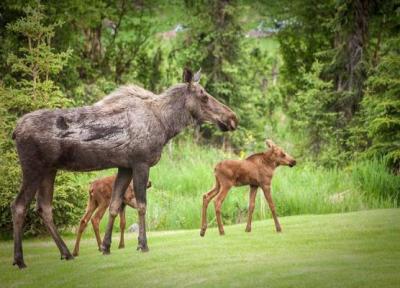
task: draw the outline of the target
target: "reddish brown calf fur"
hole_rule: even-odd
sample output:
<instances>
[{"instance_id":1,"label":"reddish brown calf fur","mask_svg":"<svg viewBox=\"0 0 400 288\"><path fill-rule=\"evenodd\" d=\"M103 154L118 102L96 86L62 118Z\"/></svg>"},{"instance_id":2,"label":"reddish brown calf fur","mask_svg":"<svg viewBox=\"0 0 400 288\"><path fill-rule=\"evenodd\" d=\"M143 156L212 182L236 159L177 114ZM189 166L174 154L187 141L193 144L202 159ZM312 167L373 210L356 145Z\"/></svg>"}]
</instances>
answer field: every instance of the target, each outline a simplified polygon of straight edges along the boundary
<instances>
[{"instance_id":1,"label":"reddish brown calf fur","mask_svg":"<svg viewBox=\"0 0 400 288\"><path fill-rule=\"evenodd\" d=\"M101 220L110 204L112 191L116 176L110 176L101 178L94 181L90 184L89 194L89 198L86 211L80 222L80 224L73 254L73 256L79 256L79 246L81 237L90 219L91 220L98 245L99 250L101 251L101 240L99 230L99 225ZM133 188L132 181L124 194L123 207L119 213L120 217L120 231L121 229L119 248L124 248L124 232L126 223L125 214L125 206L127 205L133 208L137 209L137 204ZM147 187L148 188L152 185L149 180ZM95 211L96 212L92 218L92 216Z\"/></svg>"},{"instance_id":2,"label":"reddish brown calf fur","mask_svg":"<svg viewBox=\"0 0 400 288\"><path fill-rule=\"evenodd\" d=\"M279 165L286 165L292 167L296 164L296 160L292 157L283 151L283 149L274 144L270 139L265 142L271 148L265 152L254 154L243 160L225 160L217 164L215 168L215 173L216 183L213 189L203 196L202 221L202 225L200 235L204 237L207 227L207 208L210 201L215 197L215 211L220 235L224 235L223 225L221 215L221 206L229 191L234 186L239 186L250 185L250 190L249 212L246 232L250 232L252 216L254 210L257 188L261 187L271 210L277 232L281 232L281 227L276 214L274 205L271 194L271 182L274 171Z\"/></svg>"}]
</instances>

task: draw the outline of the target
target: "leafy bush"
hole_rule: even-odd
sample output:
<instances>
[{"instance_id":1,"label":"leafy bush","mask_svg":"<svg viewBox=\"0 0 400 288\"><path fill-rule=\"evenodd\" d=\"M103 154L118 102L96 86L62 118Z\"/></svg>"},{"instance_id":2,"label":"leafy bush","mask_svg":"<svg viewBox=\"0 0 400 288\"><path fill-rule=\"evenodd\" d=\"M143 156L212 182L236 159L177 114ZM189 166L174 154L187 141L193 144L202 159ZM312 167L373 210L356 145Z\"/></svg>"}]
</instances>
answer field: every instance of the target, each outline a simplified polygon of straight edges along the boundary
<instances>
[{"instance_id":1,"label":"leafy bush","mask_svg":"<svg viewBox=\"0 0 400 288\"><path fill-rule=\"evenodd\" d=\"M77 182L75 174L65 173L60 173L56 179L55 189L53 201L53 215L56 226L61 230L65 230L77 224L84 211L86 205L87 191L87 187ZM0 237L10 237L12 232L12 221L10 205L18 193L21 180L20 168L17 163L17 155L12 152L3 155L1 160L0 171L1 175L0 180ZM35 199L28 209L24 230L26 235L32 235L43 234L45 231L45 227L35 210Z\"/></svg>"}]
</instances>

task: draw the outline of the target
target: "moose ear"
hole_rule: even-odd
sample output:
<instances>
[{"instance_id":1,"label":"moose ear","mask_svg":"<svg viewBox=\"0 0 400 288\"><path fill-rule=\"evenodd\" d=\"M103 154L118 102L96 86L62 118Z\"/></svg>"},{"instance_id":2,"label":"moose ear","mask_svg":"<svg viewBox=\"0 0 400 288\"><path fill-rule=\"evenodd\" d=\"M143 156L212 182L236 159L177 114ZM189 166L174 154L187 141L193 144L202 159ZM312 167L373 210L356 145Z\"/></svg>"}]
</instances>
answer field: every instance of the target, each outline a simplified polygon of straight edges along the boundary
<instances>
[{"instance_id":1,"label":"moose ear","mask_svg":"<svg viewBox=\"0 0 400 288\"><path fill-rule=\"evenodd\" d=\"M201 67L195 74L193 78L193 81L198 83L200 81L201 75Z\"/></svg>"},{"instance_id":2,"label":"moose ear","mask_svg":"<svg viewBox=\"0 0 400 288\"><path fill-rule=\"evenodd\" d=\"M190 69L186 68L184 68L183 75L183 82L190 83L193 81L193 73Z\"/></svg>"},{"instance_id":3,"label":"moose ear","mask_svg":"<svg viewBox=\"0 0 400 288\"><path fill-rule=\"evenodd\" d=\"M272 140L268 139L266 141L267 146L272 149L276 146L274 142Z\"/></svg>"}]
</instances>

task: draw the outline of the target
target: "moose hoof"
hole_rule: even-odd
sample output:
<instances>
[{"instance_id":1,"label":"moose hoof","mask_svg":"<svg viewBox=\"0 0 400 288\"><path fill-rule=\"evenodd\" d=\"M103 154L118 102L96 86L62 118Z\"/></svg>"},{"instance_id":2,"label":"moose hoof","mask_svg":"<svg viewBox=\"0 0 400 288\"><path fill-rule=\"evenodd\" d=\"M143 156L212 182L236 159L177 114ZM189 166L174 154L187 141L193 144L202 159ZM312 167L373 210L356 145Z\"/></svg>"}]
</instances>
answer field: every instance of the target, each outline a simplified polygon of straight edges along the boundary
<instances>
[{"instance_id":1,"label":"moose hoof","mask_svg":"<svg viewBox=\"0 0 400 288\"><path fill-rule=\"evenodd\" d=\"M138 251L144 252L148 252L149 251L149 247L148 249L147 244L146 246L138 245L137 250Z\"/></svg>"},{"instance_id":2,"label":"moose hoof","mask_svg":"<svg viewBox=\"0 0 400 288\"><path fill-rule=\"evenodd\" d=\"M205 236L205 230L202 229L200 232L200 236L203 237Z\"/></svg>"},{"instance_id":3,"label":"moose hoof","mask_svg":"<svg viewBox=\"0 0 400 288\"><path fill-rule=\"evenodd\" d=\"M225 232L223 231L221 231L219 232L220 236L224 236L225 234Z\"/></svg>"},{"instance_id":4,"label":"moose hoof","mask_svg":"<svg viewBox=\"0 0 400 288\"><path fill-rule=\"evenodd\" d=\"M74 251L72 254L72 256L76 257L80 255L79 254L77 251Z\"/></svg>"},{"instance_id":5,"label":"moose hoof","mask_svg":"<svg viewBox=\"0 0 400 288\"><path fill-rule=\"evenodd\" d=\"M245 232L251 232L251 227L246 227Z\"/></svg>"},{"instance_id":6,"label":"moose hoof","mask_svg":"<svg viewBox=\"0 0 400 288\"><path fill-rule=\"evenodd\" d=\"M14 260L13 265L13 266L17 265L19 269L23 269L27 267L23 260Z\"/></svg>"},{"instance_id":7,"label":"moose hoof","mask_svg":"<svg viewBox=\"0 0 400 288\"><path fill-rule=\"evenodd\" d=\"M104 256L105 255L109 255L110 253L110 247L107 247L103 245L101 245L101 250Z\"/></svg>"},{"instance_id":8,"label":"moose hoof","mask_svg":"<svg viewBox=\"0 0 400 288\"><path fill-rule=\"evenodd\" d=\"M276 232L279 233L283 232L282 231L281 227L277 227L279 228L276 228Z\"/></svg>"},{"instance_id":9,"label":"moose hoof","mask_svg":"<svg viewBox=\"0 0 400 288\"><path fill-rule=\"evenodd\" d=\"M120 244L118 248L118 249L122 249L126 247L125 246L124 244Z\"/></svg>"},{"instance_id":10,"label":"moose hoof","mask_svg":"<svg viewBox=\"0 0 400 288\"><path fill-rule=\"evenodd\" d=\"M73 260L74 258L74 256L69 253L65 253L67 254L62 254L61 256L61 260L65 260L64 259L68 261L69 260Z\"/></svg>"}]
</instances>

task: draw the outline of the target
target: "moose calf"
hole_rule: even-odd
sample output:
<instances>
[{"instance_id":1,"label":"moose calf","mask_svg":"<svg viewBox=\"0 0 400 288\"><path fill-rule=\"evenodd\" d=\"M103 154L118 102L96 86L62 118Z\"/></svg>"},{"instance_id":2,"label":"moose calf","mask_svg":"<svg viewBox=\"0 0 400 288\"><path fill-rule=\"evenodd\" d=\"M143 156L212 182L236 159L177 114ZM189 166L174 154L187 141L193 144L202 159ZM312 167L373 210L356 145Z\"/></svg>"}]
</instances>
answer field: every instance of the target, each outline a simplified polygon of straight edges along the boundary
<instances>
[{"instance_id":1,"label":"moose calf","mask_svg":"<svg viewBox=\"0 0 400 288\"><path fill-rule=\"evenodd\" d=\"M286 165L292 167L296 164L296 160L283 151L283 149L274 144L271 140L266 140L266 144L270 149L265 152L254 154L243 160L225 160L217 164L215 168L215 174L216 182L214 188L203 196L202 221L200 236L204 236L207 228L207 208L210 201L215 197L215 210L218 227L220 235L224 235L224 231L221 216L221 206L230 189L234 186L239 186L250 185L250 191L249 211L246 232L250 232L252 216L254 210L257 188L261 187L271 210L277 232L281 232L281 227L276 214L274 204L271 195L271 182L274 171L279 165Z\"/></svg>"},{"instance_id":2,"label":"moose calf","mask_svg":"<svg viewBox=\"0 0 400 288\"><path fill-rule=\"evenodd\" d=\"M80 222L80 224L73 254L73 256L79 256L79 246L81 237L89 221L91 221L95 234L99 249L101 252L101 240L99 230L99 225L101 220L110 204L113 187L116 176L107 176L93 181L90 185L89 194L89 198L86 211ZM124 195L123 203L123 207L119 213L120 217L120 231L121 229L119 248L124 248L124 232L126 223L125 216L125 206L127 205L136 209L137 205L132 183L131 181ZM147 185L147 189L151 186L150 180ZM92 214L96 211L95 215L92 218Z\"/></svg>"}]
</instances>

